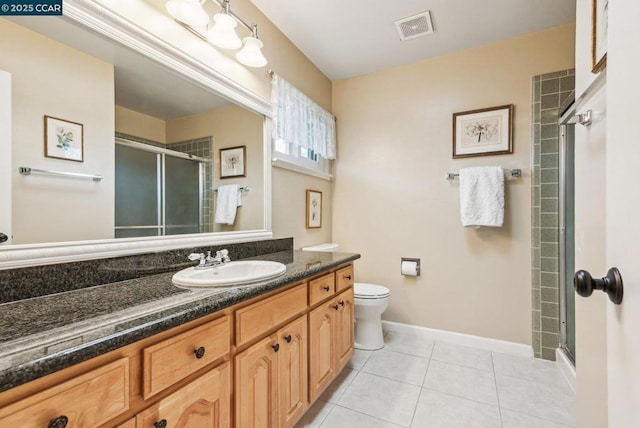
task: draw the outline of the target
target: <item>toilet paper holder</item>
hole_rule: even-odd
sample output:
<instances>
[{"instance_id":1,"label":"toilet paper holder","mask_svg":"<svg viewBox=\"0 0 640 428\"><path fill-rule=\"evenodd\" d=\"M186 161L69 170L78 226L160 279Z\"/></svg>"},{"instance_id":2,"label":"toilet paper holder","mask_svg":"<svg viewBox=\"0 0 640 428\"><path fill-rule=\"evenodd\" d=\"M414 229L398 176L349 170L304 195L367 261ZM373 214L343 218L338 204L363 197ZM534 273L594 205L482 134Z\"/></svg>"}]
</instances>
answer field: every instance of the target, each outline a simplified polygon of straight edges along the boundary
<instances>
[{"instance_id":1,"label":"toilet paper holder","mask_svg":"<svg viewBox=\"0 0 640 428\"><path fill-rule=\"evenodd\" d=\"M420 259L418 258L414 258L402 257L401 260L401 274L407 276L420 276ZM415 264L415 275L407 273L404 272L402 268L404 264L404 262L416 263Z\"/></svg>"}]
</instances>

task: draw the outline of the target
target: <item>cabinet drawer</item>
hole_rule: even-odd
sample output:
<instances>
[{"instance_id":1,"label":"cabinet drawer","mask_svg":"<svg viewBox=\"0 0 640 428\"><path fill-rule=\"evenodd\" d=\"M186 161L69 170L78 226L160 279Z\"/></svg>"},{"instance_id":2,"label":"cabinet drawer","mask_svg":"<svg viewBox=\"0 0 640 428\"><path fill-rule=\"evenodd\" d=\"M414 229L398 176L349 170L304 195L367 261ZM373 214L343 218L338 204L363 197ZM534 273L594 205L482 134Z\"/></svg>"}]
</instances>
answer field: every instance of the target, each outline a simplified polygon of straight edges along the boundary
<instances>
[{"instance_id":1,"label":"cabinet drawer","mask_svg":"<svg viewBox=\"0 0 640 428\"><path fill-rule=\"evenodd\" d=\"M246 307L238 310L235 314L236 340L236 345L240 346L268 331L298 314L306 310L307 293L305 284L300 284L294 288Z\"/></svg>"},{"instance_id":2,"label":"cabinet drawer","mask_svg":"<svg viewBox=\"0 0 640 428\"><path fill-rule=\"evenodd\" d=\"M352 265L351 265L336 271L336 291L341 291L353 285L354 283L354 270Z\"/></svg>"},{"instance_id":3,"label":"cabinet drawer","mask_svg":"<svg viewBox=\"0 0 640 428\"><path fill-rule=\"evenodd\" d=\"M229 317L225 316L154 345L143 349L143 395L145 399L163 390L204 367L215 360L229 353L230 347L230 330Z\"/></svg>"},{"instance_id":4,"label":"cabinet drawer","mask_svg":"<svg viewBox=\"0 0 640 428\"><path fill-rule=\"evenodd\" d=\"M321 301L335 293L335 277L333 273L329 274L313 280L309 282L309 305L311 306Z\"/></svg>"},{"instance_id":5,"label":"cabinet drawer","mask_svg":"<svg viewBox=\"0 0 640 428\"><path fill-rule=\"evenodd\" d=\"M45 390L7 407L0 409L0 425L8 427L35 428L45 427L57 418L67 418L69 427L93 427L101 425L129 409L129 358L122 358L51 388Z\"/></svg>"}]
</instances>

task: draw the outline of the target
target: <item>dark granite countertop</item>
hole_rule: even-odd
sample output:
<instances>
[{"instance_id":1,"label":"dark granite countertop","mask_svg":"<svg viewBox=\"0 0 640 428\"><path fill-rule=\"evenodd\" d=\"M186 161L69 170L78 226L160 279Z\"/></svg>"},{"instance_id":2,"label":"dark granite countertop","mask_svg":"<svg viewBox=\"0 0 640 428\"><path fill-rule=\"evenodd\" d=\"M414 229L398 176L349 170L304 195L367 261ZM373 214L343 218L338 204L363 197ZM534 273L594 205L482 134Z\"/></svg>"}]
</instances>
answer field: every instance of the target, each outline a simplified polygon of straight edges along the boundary
<instances>
[{"instance_id":1,"label":"dark granite countertop","mask_svg":"<svg viewBox=\"0 0 640 428\"><path fill-rule=\"evenodd\" d=\"M207 315L278 288L359 258L359 254L294 251L284 251L253 258L280 262L287 265L287 272L278 278L241 287L204 290L186 290L174 286L170 280L174 272L155 275L8 303L0 304L0 392L14 387Z\"/></svg>"}]
</instances>

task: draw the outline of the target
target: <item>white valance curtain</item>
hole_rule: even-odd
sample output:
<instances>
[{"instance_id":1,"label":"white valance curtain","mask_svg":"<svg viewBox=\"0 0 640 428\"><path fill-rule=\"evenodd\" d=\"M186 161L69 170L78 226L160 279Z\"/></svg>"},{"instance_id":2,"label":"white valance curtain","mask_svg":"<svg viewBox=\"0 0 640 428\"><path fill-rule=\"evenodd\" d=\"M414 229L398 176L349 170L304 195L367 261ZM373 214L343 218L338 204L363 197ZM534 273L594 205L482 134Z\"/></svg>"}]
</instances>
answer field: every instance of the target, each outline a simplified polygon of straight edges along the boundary
<instances>
[{"instance_id":1,"label":"white valance curtain","mask_svg":"<svg viewBox=\"0 0 640 428\"><path fill-rule=\"evenodd\" d=\"M335 159L336 153L336 122L335 117L325 110L303 93L277 74L273 73L272 80L273 126L273 141L281 141L296 148L296 153L300 153L298 148L309 149L326 159Z\"/></svg>"}]
</instances>

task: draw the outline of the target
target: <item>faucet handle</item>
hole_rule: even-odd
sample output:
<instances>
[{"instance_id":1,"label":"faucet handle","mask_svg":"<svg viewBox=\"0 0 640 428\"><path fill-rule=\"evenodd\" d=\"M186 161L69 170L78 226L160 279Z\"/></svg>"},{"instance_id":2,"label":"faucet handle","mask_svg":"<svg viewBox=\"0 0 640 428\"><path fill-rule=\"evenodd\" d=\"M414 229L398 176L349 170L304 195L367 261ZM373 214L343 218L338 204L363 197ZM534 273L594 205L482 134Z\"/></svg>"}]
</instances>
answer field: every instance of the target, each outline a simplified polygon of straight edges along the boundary
<instances>
[{"instance_id":1,"label":"faucet handle","mask_svg":"<svg viewBox=\"0 0 640 428\"><path fill-rule=\"evenodd\" d=\"M227 249L223 249L221 250L216 252L216 257L220 259L225 263L230 261L231 260L229 256L228 255L229 253Z\"/></svg>"},{"instance_id":2,"label":"faucet handle","mask_svg":"<svg viewBox=\"0 0 640 428\"><path fill-rule=\"evenodd\" d=\"M192 261L205 259L203 258L206 256L202 253L192 253L188 255L188 259Z\"/></svg>"}]
</instances>

